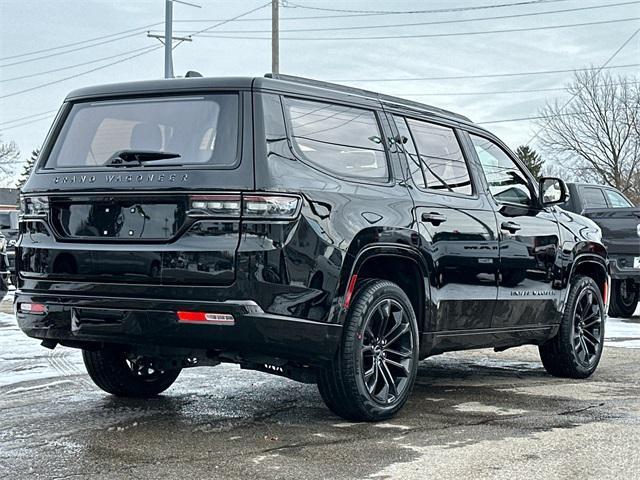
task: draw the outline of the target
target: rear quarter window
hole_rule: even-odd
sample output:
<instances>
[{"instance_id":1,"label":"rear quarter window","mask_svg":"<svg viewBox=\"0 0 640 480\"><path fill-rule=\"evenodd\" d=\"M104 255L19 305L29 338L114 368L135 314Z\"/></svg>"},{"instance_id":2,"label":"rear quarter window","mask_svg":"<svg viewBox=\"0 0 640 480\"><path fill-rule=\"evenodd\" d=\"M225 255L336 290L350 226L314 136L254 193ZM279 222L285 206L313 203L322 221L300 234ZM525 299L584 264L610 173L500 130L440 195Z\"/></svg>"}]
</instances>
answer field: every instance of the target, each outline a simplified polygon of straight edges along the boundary
<instances>
[{"instance_id":1,"label":"rear quarter window","mask_svg":"<svg viewBox=\"0 0 640 480\"><path fill-rule=\"evenodd\" d=\"M180 158L152 161L153 166L180 164L185 165L203 165L227 167L235 164L237 159L239 134L239 98L237 94L210 94L204 95L128 99L74 103L45 163L45 168L75 168L100 167L108 164L116 152L124 150L136 150L173 153L179 154Z\"/></svg>"},{"instance_id":2,"label":"rear quarter window","mask_svg":"<svg viewBox=\"0 0 640 480\"><path fill-rule=\"evenodd\" d=\"M582 188L582 192L583 204L585 208L607 208L608 206L602 189L590 187Z\"/></svg>"},{"instance_id":3,"label":"rear quarter window","mask_svg":"<svg viewBox=\"0 0 640 480\"><path fill-rule=\"evenodd\" d=\"M348 106L289 98L285 98L285 109L290 128L290 136L297 152L303 159L324 171L340 176L387 182L389 176L388 166L379 125L375 113L369 110Z\"/></svg>"}]
</instances>

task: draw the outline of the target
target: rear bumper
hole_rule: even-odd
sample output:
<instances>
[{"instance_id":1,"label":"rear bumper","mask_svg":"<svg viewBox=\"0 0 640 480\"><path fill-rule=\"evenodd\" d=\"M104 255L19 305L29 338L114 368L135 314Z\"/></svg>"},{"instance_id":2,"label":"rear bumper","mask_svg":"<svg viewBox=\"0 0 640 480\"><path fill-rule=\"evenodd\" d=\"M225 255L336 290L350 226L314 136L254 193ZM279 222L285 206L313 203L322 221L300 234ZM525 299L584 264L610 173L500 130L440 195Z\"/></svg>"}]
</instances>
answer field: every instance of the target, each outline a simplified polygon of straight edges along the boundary
<instances>
[{"instance_id":1,"label":"rear bumper","mask_svg":"<svg viewBox=\"0 0 640 480\"><path fill-rule=\"evenodd\" d=\"M56 341L64 345L79 346L90 344L115 344L134 346L204 350L214 355L222 353L236 355L240 358L253 358L260 356L300 362L315 365L324 363L332 359L340 341L343 328L339 325L265 313L257 304L247 301L203 302L183 302L160 300L61 296L50 294L31 294L17 291L15 297L16 312L20 303L41 303L47 305L47 313L38 315L17 312L18 325L29 337ZM178 322L177 311L202 311L234 315L234 325L195 324Z\"/></svg>"},{"instance_id":2,"label":"rear bumper","mask_svg":"<svg viewBox=\"0 0 640 480\"><path fill-rule=\"evenodd\" d=\"M640 284L640 269L633 268L633 257L628 255L622 256L610 255L609 262L611 276L612 278L621 280L626 279L634 279Z\"/></svg>"}]
</instances>

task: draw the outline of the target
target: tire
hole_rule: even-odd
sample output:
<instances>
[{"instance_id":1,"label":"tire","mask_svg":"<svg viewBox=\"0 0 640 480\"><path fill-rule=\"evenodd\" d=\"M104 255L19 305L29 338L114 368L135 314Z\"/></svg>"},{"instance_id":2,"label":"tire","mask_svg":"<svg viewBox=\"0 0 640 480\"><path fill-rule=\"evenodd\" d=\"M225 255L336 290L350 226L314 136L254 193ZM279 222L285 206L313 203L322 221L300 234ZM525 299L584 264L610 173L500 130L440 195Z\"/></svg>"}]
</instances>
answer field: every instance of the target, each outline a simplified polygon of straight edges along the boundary
<instances>
[{"instance_id":1,"label":"tire","mask_svg":"<svg viewBox=\"0 0 640 480\"><path fill-rule=\"evenodd\" d=\"M344 326L341 345L332 363L318 373L318 387L322 398L331 411L344 419L356 421L380 421L394 416L406 403L415 382L419 358L419 341L416 317L410 300L401 288L389 281L368 279L361 281L351 303Z\"/></svg>"},{"instance_id":2,"label":"tire","mask_svg":"<svg viewBox=\"0 0 640 480\"><path fill-rule=\"evenodd\" d=\"M83 350L83 361L90 377L97 386L106 392L116 396L143 398L153 397L164 391L172 385L179 375L181 370L171 370L153 369L153 359L139 358L133 360L129 359L127 353L122 350L110 349L104 349L95 351Z\"/></svg>"},{"instance_id":3,"label":"tire","mask_svg":"<svg viewBox=\"0 0 640 480\"><path fill-rule=\"evenodd\" d=\"M628 279L626 280L612 280L611 296L609 308L609 316L613 317L630 318L634 313L638 305L640 295L640 291L636 286L633 279Z\"/></svg>"},{"instance_id":4,"label":"tire","mask_svg":"<svg viewBox=\"0 0 640 480\"><path fill-rule=\"evenodd\" d=\"M594 280L585 276L576 276L571 282L570 290L558 333L555 337L539 347L540 356L544 367L549 374L559 377L581 379L586 378L593 374L599 363L602 353L604 342L604 325L605 319L604 306L600 291Z\"/></svg>"}]
</instances>

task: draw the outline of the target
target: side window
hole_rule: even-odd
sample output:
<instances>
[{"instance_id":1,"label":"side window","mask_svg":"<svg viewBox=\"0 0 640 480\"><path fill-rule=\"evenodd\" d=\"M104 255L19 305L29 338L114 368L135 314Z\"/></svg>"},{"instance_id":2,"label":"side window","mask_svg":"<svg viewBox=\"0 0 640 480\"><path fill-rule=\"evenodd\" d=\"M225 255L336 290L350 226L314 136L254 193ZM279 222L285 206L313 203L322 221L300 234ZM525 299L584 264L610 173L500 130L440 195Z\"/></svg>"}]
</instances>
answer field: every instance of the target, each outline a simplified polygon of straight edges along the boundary
<instances>
[{"instance_id":1,"label":"side window","mask_svg":"<svg viewBox=\"0 0 640 480\"><path fill-rule=\"evenodd\" d=\"M468 167L464 158L458 141L452 128L437 125L408 118L407 122L415 142L423 170L427 189L442 190L469 195L473 193Z\"/></svg>"},{"instance_id":2,"label":"side window","mask_svg":"<svg viewBox=\"0 0 640 480\"><path fill-rule=\"evenodd\" d=\"M527 177L513 160L495 143L485 138L470 134L471 139L475 150L478 156L492 195L497 201L528 206L532 204L532 198Z\"/></svg>"},{"instance_id":3,"label":"side window","mask_svg":"<svg viewBox=\"0 0 640 480\"><path fill-rule=\"evenodd\" d=\"M608 208L608 205L602 189L593 187L586 187L582 189L582 193L583 201L585 208Z\"/></svg>"},{"instance_id":4,"label":"side window","mask_svg":"<svg viewBox=\"0 0 640 480\"><path fill-rule=\"evenodd\" d=\"M387 180L389 176L387 161L378 122L373 111L346 106L311 101L285 98L285 109L292 129L291 136L296 149L310 162L324 170L342 176L355 177L376 180Z\"/></svg>"},{"instance_id":5,"label":"side window","mask_svg":"<svg viewBox=\"0 0 640 480\"><path fill-rule=\"evenodd\" d=\"M405 153L409 164L410 173L415 184L421 188L426 188L426 182L424 174L418 154L410 132L406 122L405 118L394 115L394 121L398 130L401 141L403 142L401 146Z\"/></svg>"},{"instance_id":6,"label":"side window","mask_svg":"<svg viewBox=\"0 0 640 480\"><path fill-rule=\"evenodd\" d=\"M609 202L612 208L626 208L634 206L621 194L613 190L605 189L606 194L609 200Z\"/></svg>"}]
</instances>

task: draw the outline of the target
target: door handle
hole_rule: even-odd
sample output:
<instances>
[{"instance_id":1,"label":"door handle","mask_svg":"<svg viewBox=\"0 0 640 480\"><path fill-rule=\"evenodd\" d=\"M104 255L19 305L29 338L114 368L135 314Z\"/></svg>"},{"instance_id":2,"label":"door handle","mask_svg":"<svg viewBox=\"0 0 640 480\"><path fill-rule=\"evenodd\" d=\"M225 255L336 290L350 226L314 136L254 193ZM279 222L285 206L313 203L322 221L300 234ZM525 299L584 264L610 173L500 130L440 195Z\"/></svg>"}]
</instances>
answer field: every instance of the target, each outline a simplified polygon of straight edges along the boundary
<instances>
[{"instance_id":1,"label":"door handle","mask_svg":"<svg viewBox=\"0 0 640 480\"><path fill-rule=\"evenodd\" d=\"M437 212L424 212L421 217L422 221L430 223L434 225L435 226L437 226L446 221L446 216L441 214Z\"/></svg>"},{"instance_id":2,"label":"door handle","mask_svg":"<svg viewBox=\"0 0 640 480\"><path fill-rule=\"evenodd\" d=\"M501 229L509 232L513 234L520 230L521 230L522 227L518 224L514 222L510 221L506 221L501 224Z\"/></svg>"}]
</instances>

